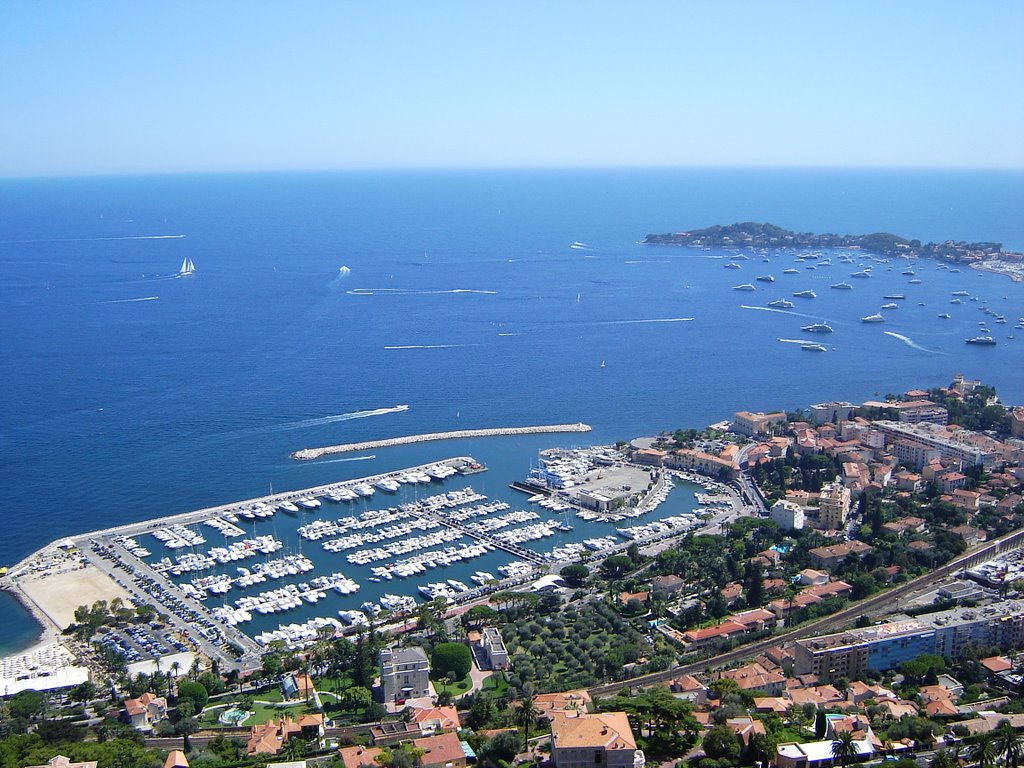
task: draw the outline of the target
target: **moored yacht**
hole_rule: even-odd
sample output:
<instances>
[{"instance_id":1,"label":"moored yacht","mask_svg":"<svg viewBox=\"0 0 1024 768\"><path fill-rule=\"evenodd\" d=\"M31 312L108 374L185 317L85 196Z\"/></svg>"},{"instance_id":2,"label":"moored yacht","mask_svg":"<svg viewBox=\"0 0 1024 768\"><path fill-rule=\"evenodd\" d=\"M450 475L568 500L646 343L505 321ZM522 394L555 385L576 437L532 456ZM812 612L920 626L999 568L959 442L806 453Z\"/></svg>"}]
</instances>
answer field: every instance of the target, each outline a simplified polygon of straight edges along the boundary
<instances>
[{"instance_id":1,"label":"moored yacht","mask_svg":"<svg viewBox=\"0 0 1024 768\"><path fill-rule=\"evenodd\" d=\"M861 319L863 323L880 323L884 322L884 317L878 313L863 317Z\"/></svg>"},{"instance_id":2,"label":"moored yacht","mask_svg":"<svg viewBox=\"0 0 1024 768\"><path fill-rule=\"evenodd\" d=\"M775 277L769 273L768 275L758 276L756 280L764 282L772 283L775 281Z\"/></svg>"},{"instance_id":3,"label":"moored yacht","mask_svg":"<svg viewBox=\"0 0 1024 768\"><path fill-rule=\"evenodd\" d=\"M396 481L388 478L382 478L374 484L380 490L391 493L396 493L400 487Z\"/></svg>"},{"instance_id":4,"label":"moored yacht","mask_svg":"<svg viewBox=\"0 0 1024 768\"><path fill-rule=\"evenodd\" d=\"M750 284L743 284L739 285L733 286L733 290L744 291L752 291L756 290L754 285Z\"/></svg>"},{"instance_id":5,"label":"moored yacht","mask_svg":"<svg viewBox=\"0 0 1024 768\"><path fill-rule=\"evenodd\" d=\"M724 265L724 268L729 269L742 269L741 265L731 262Z\"/></svg>"},{"instance_id":6,"label":"moored yacht","mask_svg":"<svg viewBox=\"0 0 1024 768\"><path fill-rule=\"evenodd\" d=\"M816 323L807 326L803 326L801 330L814 333L833 333L833 327L823 323Z\"/></svg>"},{"instance_id":7,"label":"moored yacht","mask_svg":"<svg viewBox=\"0 0 1024 768\"><path fill-rule=\"evenodd\" d=\"M767 306L775 308L794 308L796 304L786 299L781 299L768 302Z\"/></svg>"},{"instance_id":8,"label":"moored yacht","mask_svg":"<svg viewBox=\"0 0 1024 768\"><path fill-rule=\"evenodd\" d=\"M798 274L801 272L797 269L793 268L790 268L783 271L783 274Z\"/></svg>"},{"instance_id":9,"label":"moored yacht","mask_svg":"<svg viewBox=\"0 0 1024 768\"><path fill-rule=\"evenodd\" d=\"M845 290L852 290L853 286L851 284L844 282L833 284L830 287L834 289Z\"/></svg>"},{"instance_id":10,"label":"moored yacht","mask_svg":"<svg viewBox=\"0 0 1024 768\"><path fill-rule=\"evenodd\" d=\"M812 290L802 290L793 294L794 297L805 298L816 298L816 293Z\"/></svg>"},{"instance_id":11,"label":"moored yacht","mask_svg":"<svg viewBox=\"0 0 1024 768\"><path fill-rule=\"evenodd\" d=\"M975 345L992 346L996 344L996 341L990 336L978 336L966 340L966 343Z\"/></svg>"},{"instance_id":12,"label":"moored yacht","mask_svg":"<svg viewBox=\"0 0 1024 768\"><path fill-rule=\"evenodd\" d=\"M801 349L805 351L822 352L826 352L827 348L820 344L808 343L801 345Z\"/></svg>"}]
</instances>

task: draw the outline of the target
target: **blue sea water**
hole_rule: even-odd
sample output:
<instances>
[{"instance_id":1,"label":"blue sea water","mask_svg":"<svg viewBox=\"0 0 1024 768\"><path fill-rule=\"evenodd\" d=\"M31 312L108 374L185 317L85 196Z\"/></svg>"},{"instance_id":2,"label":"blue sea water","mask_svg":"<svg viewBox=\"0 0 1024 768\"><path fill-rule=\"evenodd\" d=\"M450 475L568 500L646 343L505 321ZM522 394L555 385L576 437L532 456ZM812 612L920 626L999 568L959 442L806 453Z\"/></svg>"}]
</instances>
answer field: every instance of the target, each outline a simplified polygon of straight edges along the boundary
<instances>
[{"instance_id":1,"label":"blue sea water","mask_svg":"<svg viewBox=\"0 0 1024 768\"><path fill-rule=\"evenodd\" d=\"M923 261L913 286L897 264L875 266L872 280L850 280L851 264L783 276L792 255L744 261L742 270L723 270L722 253L637 245L643 235L746 220L767 221L798 231L857 233L887 231L923 240L994 240L1024 251L1024 174L1017 172L701 170L422 172L232 175L0 181L0 392L0 506L6 519L0 563L11 563L59 536L281 490L330 482L470 452L492 468L472 484L497 497L542 447L612 440L719 420L739 409L792 408L829 398L861 400L883 393L945 383L957 370L994 384L1008 402L1024 402L1024 338L1005 339L1024 310L1024 285L967 269L956 275ZM594 425L592 435L497 438L376 450L367 461L296 463L287 454L301 447L450 429L581 421ZM950 305L951 292L962 288L1006 316L1010 324L990 326L1000 342L995 348L968 347L963 340L979 333L980 301ZM0 601L0 651L23 645L34 624L11 601ZM835 328L822 355L778 339L806 339L799 326L822 320ZM819 294L789 314L749 309L809 287ZM883 325L861 324L894 290L908 295ZM730 289L768 271L778 279L749 293ZM171 278L186 256L198 267L191 278ZM348 416L407 403L405 412ZM839 280L855 283L853 292L828 289Z\"/></svg>"}]
</instances>

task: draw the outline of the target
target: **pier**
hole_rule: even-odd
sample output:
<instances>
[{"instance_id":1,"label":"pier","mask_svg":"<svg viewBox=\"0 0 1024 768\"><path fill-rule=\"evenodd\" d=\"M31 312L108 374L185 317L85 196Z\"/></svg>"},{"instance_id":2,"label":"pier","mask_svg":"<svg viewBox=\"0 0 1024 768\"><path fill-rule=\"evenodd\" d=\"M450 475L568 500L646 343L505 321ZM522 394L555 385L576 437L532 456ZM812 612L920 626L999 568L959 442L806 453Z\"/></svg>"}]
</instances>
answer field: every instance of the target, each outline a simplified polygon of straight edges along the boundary
<instances>
[{"instance_id":1,"label":"pier","mask_svg":"<svg viewBox=\"0 0 1024 768\"><path fill-rule=\"evenodd\" d=\"M312 448L301 449L292 453L291 458L304 461L316 459L326 455L388 447L431 441L483 437L555 433L583 433L593 430L590 425L581 422L572 424L549 425L461 430L414 435Z\"/></svg>"}]
</instances>

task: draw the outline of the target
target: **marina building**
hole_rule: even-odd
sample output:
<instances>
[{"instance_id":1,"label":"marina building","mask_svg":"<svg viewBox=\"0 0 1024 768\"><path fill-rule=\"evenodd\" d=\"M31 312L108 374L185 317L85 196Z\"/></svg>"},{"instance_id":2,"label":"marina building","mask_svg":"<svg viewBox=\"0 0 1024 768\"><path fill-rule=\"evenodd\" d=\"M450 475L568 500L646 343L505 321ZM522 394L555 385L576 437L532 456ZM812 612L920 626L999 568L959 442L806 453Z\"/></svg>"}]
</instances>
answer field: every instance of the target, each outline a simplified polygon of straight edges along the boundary
<instances>
[{"instance_id":1,"label":"marina building","mask_svg":"<svg viewBox=\"0 0 1024 768\"><path fill-rule=\"evenodd\" d=\"M732 424L733 431L751 437L772 433L774 427L784 424L786 420L786 413L780 412L764 413L760 412L754 413L745 411L735 412Z\"/></svg>"},{"instance_id":2,"label":"marina building","mask_svg":"<svg viewBox=\"0 0 1024 768\"><path fill-rule=\"evenodd\" d=\"M819 498L819 520L822 528L829 530L841 530L845 524L851 507L851 493L850 489L837 482L822 486Z\"/></svg>"},{"instance_id":3,"label":"marina building","mask_svg":"<svg viewBox=\"0 0 1024 768\"><path fill-rule=\"evenodd\" d=\"M509 667L509 658L508 653L500 633L495 627L487 627L483 629L481 645L490 668L493 670L507 670Z\"/></svg>"},{"instance_id":4,"label":"marina building","mask_svg":"<svg viewBox=\"0 0 1024 768\"><path fill-rule=\"evenodd\" d=\"M625 712L612 712L591 714L581 712L551 712L552 756L556 768L641 768L645 763L644 753L638 749Z\"/></svg>"},{"instance_id":5,"label":"marina building","mask_svg":"<svg viewBox=\"0 0 1024 768\"><path fill-rule=\"evenodd\" d=\"M826 423L833 423L848 420L857 406L847 402L833 402L820 403L810 406L811 413L813 422L818 425Z\"/></svg>"},{"instance_id":6,"label":"marina building","mask_svg":"<svg viewBox=\"0 0 1024 768\"><path fill-rule=\"evenodd\" d=\"M426 653L421 647L412 647L402 648L394 647L380 651L380 666L381 688L385 702L393 702L406 699L430 696L429 672L430 668Z\"/></svg>"},{"instance_id":7,"label":"marina building","mask_svg":"<svg viewBox=\"0 0 1024 768\"><path fill-rule=\"evenodd\" d=\"M680 449L671 454L666 460L666 466L677 469L694 471L717 478L734 476L738 468L735 463L723 458L692 449Z\"/></svg>"},{"instance_id":8,"label":"marina building","mask_svg":"<svg viewBox=\"0 0 1024 768\"><path fill-rule=\"evenodd\" d=\"M999 459L995 452L987 451L965 442L954 439L953 433L938 425L925 422L913 424L883 420L875 422L875 427L887 435L893 443L901 440L908 440L939 451L940 457L943 461L952 460L967 466L977 466L992 467Z\"/></svg>"},{"instance_id":9,"label":"marina building","mask_svg":"<svg viewBox=\"0 0 1024 768\"><path fill-rule=\"evenodd\" d=\"M799 505L791 501L780 499L773 504L770 514L773 521L784 531L799 530L803 528L805 519L803 508Z\"/></svg>"}]
</instances>

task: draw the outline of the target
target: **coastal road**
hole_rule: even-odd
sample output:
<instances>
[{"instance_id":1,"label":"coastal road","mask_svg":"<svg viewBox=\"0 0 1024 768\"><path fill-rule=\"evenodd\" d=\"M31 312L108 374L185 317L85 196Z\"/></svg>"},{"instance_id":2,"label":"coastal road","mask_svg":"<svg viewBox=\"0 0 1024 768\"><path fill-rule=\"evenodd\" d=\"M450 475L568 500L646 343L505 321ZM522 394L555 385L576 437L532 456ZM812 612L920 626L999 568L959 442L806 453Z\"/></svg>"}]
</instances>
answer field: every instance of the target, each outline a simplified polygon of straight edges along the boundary
<instances>
[{"instance_id":1,"label":"coastal road","mask_svg":"<svg viewBox=\"0 0 1024 768\"><path fill-rule=\"evenodd\" d=\"M605 697L614 695L622 689L647 686L666 681L684 674L695 674L709 668L718 668L751 657L772 647L789 645L798 640L847 627L861 615L877 614L890 605L940 579L996 557L998 554L1024 546L1024 529L979 546L928 573L881 593L857 602L838 612L797 628L704 660L617 682L589 688L590 695Z\"/></svg>"}]
</instances>

